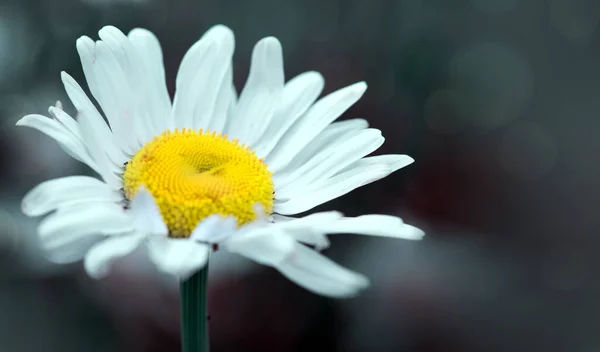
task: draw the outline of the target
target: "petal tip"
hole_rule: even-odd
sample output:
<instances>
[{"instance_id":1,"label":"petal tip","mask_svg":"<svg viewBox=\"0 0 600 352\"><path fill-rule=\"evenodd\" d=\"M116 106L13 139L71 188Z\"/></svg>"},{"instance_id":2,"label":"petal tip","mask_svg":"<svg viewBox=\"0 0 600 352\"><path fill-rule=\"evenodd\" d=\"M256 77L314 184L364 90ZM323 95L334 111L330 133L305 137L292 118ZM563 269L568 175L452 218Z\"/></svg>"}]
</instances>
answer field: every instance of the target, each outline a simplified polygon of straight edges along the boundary
<instances>
[{"instance_id":1,"label":"petal tip","mask_svg":"<svg viewBox=\"0 0 600 352\"><path fill-rule=\"evenodd\" d=\"M272 47L277 46L281 47L281 43L280 42L276 37L272 36L268 36L263 38L258 42L258 44L265 45Z\"/></svg>"},{"instance_id":2,"label":"petal tip","mask_svg":"<svg viewBox=\"0 0 600 352\"><path fill-rule=\"evenodd\" d=\"M145 36L151 34L151 32L145 28L137 27L132 29L128 32L128 36Z\"/></svg>"},{"instance_id":3,"label":"petal tip","mask_svg":"<svg viewBox=\"0 0 600 352\"><path fill-rule=\"evenodd\" d=\"M112 25L105 25L98 31L99 35L101 33L115 31L121 32L118 28Z\"/></svg>"},{"instance_id":4,"label":"petal tip","mask_svg":"<svg viewBox=\"0 0 600 352\"><path fill-rule=\"evenodd\" d=\"M311 70L300 74L296 77L309 77L312 79L319 81L324 81L324 77L319 71Z\"/></svg>"},{"instance_id":5,"label":"petal tip","mask_svg":"<svg viewBox=\"0 0 600 352\"><path fill-rule=\"evenodd\" d=\"M26 125L26 121L23 120L25 120L27 116L25 116L18 120L15 124L17 126L24 126Z\"/></svg>"},{"instance_id":6,"label":"petal tip","mask_svg":"<svg viewBox=\"0 0 600 352\"><path fill-rule=\"evenodd\" d=\"M363 93L367 90L368 86L366 82L365 81L362 81L355 83L354 86L355 89L362 94Z\"/></svg>"},{"instance_id":7,"label":"petal tip","mask_svg":"<svg viewBox=\"0 0 600 352\"><path fill-rule=\"evenodd\" d=\"M15 124L17 126L23 126L32 127L31 124L32 120L36 120L38 118L42 118L42 115L30 114L28 115L27 115L18 120ZM44 118L47 118L45 115Z\"/></svg>"},{"instance_id":8,"label":"petal tip","mask_svg":"<svg viewBox=\"0 0 600 352\"><path fill-rule=\"evenodd\" d=\"M65 85L67 84L71 84L74 80L66 71L61 71L60 75L61 79L61 80Z\"/></svg>"},{"instance_id":9,"label":"petal tip","mask_svg":"<svg viewBox=\"0 0 600 352\"><path fill-rule=\"evenodd\" d=\"M234 34L232 30L228 27L222 24L218 24L208 29L203 37L212 39L210 40L213 41L220 42L225 41L234 41Z\"/></svg>"},{"instance_id":10,"label":"petal tip","mask_svg":"<svg viewBox=\"0 0 600 352\"><path fill-rule=\"evenodd\" d=\"M94 42L90 37L86 36L80 36L76 41L76 45L77 49L84 49L87 47L93 46L94 44Z\"/></svg>"},{"instance_id":11,"label":"petal tip","mask_svg":"<svg viewBox=\"0 0 600 352\"><path fill-rule=\"evenodd\" d=\"M154 33L148 29L137 27L128 32L127 37L131 40L148 40L153 41L160 49L160 44L158 39Z\"/></svg>"},{"instance_id":12,"label":"petal tip","mask_svg":"<svg viewBox=\"0 0 600 352\"><path fill-rule=\"evenodd\" d=\"M224 32L233 33L233 31L227 26L223 24L219 24L212 26L207 32L217 31L220 32Z\"/></svg>"},{"instance_id":13,"label":"petal tip","mask_svg":"<svg viewBox=\"0 0 600 352\"><path fill-rule=\"evenodd\" d=\"M24 215L31 217L36 216L36 215L32 210L30 207L30 204L24 199L21 203L21 210Z\"/></svg>"},{"instance_id":14,"label":"petal tip","mask_svg":"<svg viewBox=\"0 0 600 352\"><path fill-rule=\"evenodd\" d=\"M425 235L424 231L414 226L407 224L403 225L407 228L406 235L405 239L416 240L422 240Z\"/></svg>"},{"instance_id":15,"label":"petal tip","mask_svg":"<svg viewBox=\"0 0 600 352\"><path fill-rule=\"evenodd\" d=\"M394 172L411 164L414 163L415 160L411 157L407 155L396 155L394 159L390 163L391 171Z\"/></svg>"}]
</instances>

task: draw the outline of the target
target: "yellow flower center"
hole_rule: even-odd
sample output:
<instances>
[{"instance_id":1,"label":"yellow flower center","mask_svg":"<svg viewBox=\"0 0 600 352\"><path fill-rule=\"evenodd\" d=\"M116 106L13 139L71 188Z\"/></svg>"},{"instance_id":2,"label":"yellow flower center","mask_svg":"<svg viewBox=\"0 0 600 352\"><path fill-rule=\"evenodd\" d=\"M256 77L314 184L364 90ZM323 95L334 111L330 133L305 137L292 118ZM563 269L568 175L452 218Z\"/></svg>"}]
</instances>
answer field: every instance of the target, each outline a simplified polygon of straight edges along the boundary
<instances>
[{"instance_id":1,"label":"yellow flower center","mask_svg":"<svg viewBox=\"0 0 600 352\"><path fill-rule=\"evenodd\" d=\"M236 217L239 227L256 219L255 204L261 204L266 214L271 214L273 207L274 187L271 174L266 165L249 147L238 144L237 140L229 141L226 135L185 129L165 132L143 146L127 164L123 174L124 192L127 199L132 199L140 185L144 185L154 197L171 237L188 237L199 222L210 215L217 214Z\"/></svg>"}]
</instances>

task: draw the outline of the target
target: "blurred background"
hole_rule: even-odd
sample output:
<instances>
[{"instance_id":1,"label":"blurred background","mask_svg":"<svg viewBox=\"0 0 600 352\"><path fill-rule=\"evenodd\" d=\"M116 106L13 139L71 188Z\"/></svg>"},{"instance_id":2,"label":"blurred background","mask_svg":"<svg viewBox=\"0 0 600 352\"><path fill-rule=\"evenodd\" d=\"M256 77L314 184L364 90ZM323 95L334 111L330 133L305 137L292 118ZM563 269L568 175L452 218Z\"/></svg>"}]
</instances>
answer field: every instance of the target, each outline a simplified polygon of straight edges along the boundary
<instances>
[{"instance_id":1,"label":"blurred background","mask_svg":"<svg viewBox=\"0 0 600 352\"><path fill-rule=\"evenodd\" d=\"M411 352L494 351L600 352L600 266L597 206L600 202L600 137L600 3L596 0L255 0L0 0L0 351L88 351L179 351L178 302L177 286L128 258L111 277L97 282L85 277L80 264L57 266L44 261L36 244L35 227L39 219L28 219L20 213L20 199L31 187L48 178L91 172L61 151L55 142L36 131L13 126L24 114L43 113L59 99L70 113L74 112L60 83L60 71L66 71L85 85L74 41L83 34L97 39L97 30L110 23L126 32L137 26L155 31L163 46L169 91L173 91L178 65L187 48L213 24L224 23L236 32L235 77L240 90L248 73L251 48L263 36L274 35L283 43L287 78L307 70L319 70L326 78L325 93L364 79L370 86L364 97L341 118L365 117L388 138L378 153L406 153L417 159L413 165L317 209L339 209L348 215L380 213L397 215L427 231L424 241L414 242L347 236L336 237L326 255L372 278L372 287L353 300L331 300L306 292L273 270L219 253L211 266L211 343L213 351L399 351Z\"/></svg>"}]
</instances>

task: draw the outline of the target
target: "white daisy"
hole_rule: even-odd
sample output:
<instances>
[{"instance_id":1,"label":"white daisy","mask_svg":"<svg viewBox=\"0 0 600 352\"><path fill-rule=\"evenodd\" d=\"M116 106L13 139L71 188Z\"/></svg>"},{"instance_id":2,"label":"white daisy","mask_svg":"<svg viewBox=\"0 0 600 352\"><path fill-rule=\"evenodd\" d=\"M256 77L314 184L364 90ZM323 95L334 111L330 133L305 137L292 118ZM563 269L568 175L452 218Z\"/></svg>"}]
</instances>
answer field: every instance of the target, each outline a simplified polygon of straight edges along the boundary
<instances>
[{"instance_id":1,"label":"white daisy","mask_svg":"<svg viewBox=\"0 0 600 352\"><path fill-rule=\"evenodd\" d=\"M77 47L89 88L109 124L72 77L63 72L62 78L67 94L78 111L77 119L72 118L58 105L49 109L53 119L40 115L26 115L16 124L37 129L55 139L68 154L92 168L102 179L85 176L71 176L43 182L26 195L22 205L24 214L35 216L53 212L42 221L38 230L43 246L52 261L63 263L84 259L85 270L93 277L104 277L109 271L111 263L143 245L158 269L185 278L204 266L213 249L227 250L275 268L288 278L309 290L324 295L341 297L353 295L369 284L365 277L340 266L317 252L328 246L327 234L351 233L420 240L422 231L391 215L367 215L351 218L336 212L323 212L297 218L287 216L304 212L385 176L413 162L407 155L366 156L381 146L384 140L379 130L370 128L362 118L333 122L360 98L366 89L365 82L356 83L317 100L325 83L318 72L304 72L285 83L281 47L277 39L270 37L259 40L253 51L249 77L238 98L232 81L233 32L220 24L210 29L184 56L177 76L175 97L172 103L166 88L161 47L156 37L148 30L134 29L126 36L115 27L107 26L99 30L100 42L84 36L77 40Z\"/></svg>"}]
</instances>

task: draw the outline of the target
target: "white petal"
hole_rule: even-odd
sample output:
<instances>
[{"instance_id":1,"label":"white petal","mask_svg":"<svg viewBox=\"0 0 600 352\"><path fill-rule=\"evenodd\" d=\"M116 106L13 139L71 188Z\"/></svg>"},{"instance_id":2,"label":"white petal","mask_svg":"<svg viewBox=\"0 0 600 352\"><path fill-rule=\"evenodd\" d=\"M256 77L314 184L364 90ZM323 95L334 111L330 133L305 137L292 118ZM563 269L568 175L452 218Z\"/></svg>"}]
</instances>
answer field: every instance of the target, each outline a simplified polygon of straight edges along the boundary
<instances>
[{"instance_id":1,"label":"white petal","mask_svg":"<svg viewBox=\"0 0 600 352\"><path fill-rule=\"evenodd\" d=\"M238 96L237 90L234 83L232 82L230 89L229 96L230 94L230 101L227 114L228 120L229 122L229 119L233 118L235 112L235 108L237 104Z\"/></svg>"},{"instance_id":2,"label":"white petal","mask_svg":"<svg viewBox=\"0 0 600 352\"><path fill-rule=\"evenodd\" d=\"M351 119L346 121L334 122L328 126L304 148L281 170L273 176L276 185L283 186L282 182L286 183L290 175L295 173L299 168L311 168L306 165L309 161L316 162L325 157L330 152L331 148L346 140L352 136L368 127L366 120L360 119Z\"/></svg>"},{"instance_id":3,"label":"white petal","mask_svg":"<svg viewBox=\"0 0 600 352\"><path fill-rule=\"evenodd\" d=\"M329 212L314 213L300 218L292 218L276 214L272 215L275 222L274 226L278 227L297 240L303 243L315 246L318 251L329 247L329 241L327 238L326 233L323 229L330 225L332 223L342 218L342 214L335 211L331 211Z\"/></svg>"},{"instance_id":4,"label":"white petal","mask_svg":"<svg viewBox=\"0 0 600 352\"><path fill-rule=\"evenodd\" d=\"M329 179L318 183L308 188L298 188L295 193L291 195L289 200L274 204L274 211L278 213L287 215L296 214L311 209L316 206L341 196L357 188L387 176L391 173L390 167L383 165L377 165L370 167L355 168L332 177Z\"/></svg>"},{"instance_id":5,"label":"white petal","mask_svg":"<svg viewBox=\"0 0 600 352\"><path fill-rule=\"evenodd\" d=\"M347 269L339 265L315 251L314 251L303 245L297 244L293 254L283 263L277 266L277 269L285 276L299 285L312 292L322 295L341 298L354 296L361 290L369 286L369 280L362 275Z\"/></svg>"},{"instance_id":6,"label":"white petal","mask_svg":"<svg viewBox=\"0 0 600 352\"><path fill-rule=\"evenodd\" d=\"M131 79L128 72L123 68L115 55L106 42L97 40L95 49L96 59L94 64L97 74L97 78L103 89L110 92L110 98L105 99L105 103L101 105L109 121L112 130L123 150L130 155L135 154L142 144L140 133L144 133L144 126L139 123L140 118L138 109L142 104L142 97L132 85ZM107 91L105 95L109 95Z\"/></svg>"},{"instance_id":7,"label":"white petal","mask_svg":"<svg viewBox=\"0 0 600 352\"><path fill-rule=\"evenodd\" d=\"M113 263L117 260L131 253L136 249L137 249L144 237L139 235L128 235L126 236L122 236L110 237L103 241L93 246L86 255L84 261L84 267L89 276L93 278L101 278L107 276Z\"/></svg>"},{"instance_id":8,"label":"white petal","mask_svg":"<svg viewBox=\"0 0 600 352\"><path fill-rule=\"evenodd\" d=\"M134 230L131 220L126 215L120 205L108 203L92 203L85 205L75 205L71 207L58 209L58 211L46 217L40 224L38 228L38 232L41 240L47 246L57 246L71 241L80 237L92 234L120 234L130 232Z\"/></svg>"},{"instance_id":9,"label":"white petal","mask_svg":"<svg viewBox=\"0 0 600 352\"><path fill-rule=\"evenodd\" d=\"M190 237L193 240L201 242L216 243L229 236L236 231L237 223L236 219L232 216L224 217L220 215L212 215L201 221L193 231Z\"/></svg>"},{"instance_id":10,"label":"white petal","mask_svg":"<svg viewBox=\"0 0 600 352\"><path fill-rule=\"evenodd\" d=\"M217 44L214 55L212 67L207 77L204 77L201 72L198 73L193 83L191 99L196 99L191 126L196 129L200 128L207 130L212 124L213 120L218 120L226 118L227 111L229 104L229 100L233 98L231 95L232 75L232 58L235 46L234 36L232 31L228 28L224 26L215 26L205 34L212 38ZM215 125L219 125L220 129L214 131L222 132L226 121L216 121Z\"/></svg>"},{"instance_id":11,"label":"white petal","mask_svg":"<svg viewBox=\"0 0 600 352\"><path fill-rule=\"evenodd\" d=\"M89 122L93 125L92 129L97 136L97 140L104 141L103 147L113 164L119 165L123 165L128 159L115 143L113 135L108 126L101 115L87 96L75 80L65 72L61 72L61 78L66 91L69 98L78 111L88 117Z\"/></svg>"},{"instance_id":12,"label":"white petal","mask_svg":"<svg viewBox=\"0 0 600 352\"><path fill-rule=\"evenodd\" d=\"M114 164L109 159L103 147L103 142L98 139L99 135L95 133L94 128L95 126L90 118L82 112L79 117L79 121L82 137L86 145L88 150L94 161L98 165L96 170L102 177L105 182L114 189L120 189L122 185L122 180L113 172L114 168Z\"/></svg>"},{"instance_id":13,"label":"white petal","mask_svg":"<svg viewBox=\"0 0 600 352\"><path fill-rule=\"evenodd\" d=\"M265 157L272 151L284 134L308 109L314 102L320 94L324 85L324 80L321 74L313 71L309 71L301 74L293 78L284 85L281 101L276 110L273 118L266 131L256 147L256 152L259 157Z\"/></svg>"},{"instance_id":14,"label":"white petal","mask_svg":"<svg viewBox=\"0 0 600 352\"><path fill-rule=\"evenodd\" d=\"M224 248L230 252L239 254L243 256L265 265L277 265L283 261L293 252L296 243L294 239L282 231L270 226L266 226L261 228L232 236L223 243Z\"/></svg>"},{"instance_id":15,"label":"white petal","mask_svg":"<svg viewBox=\"0 0 600 352\"><path fill-rule=\"evenodd\" d=\"M330 148L325 148L317 154L309 164L311 166L308 170L304 167L299 167L284 179L284 175L274 176L274 180L276 185L276 204L281 204L293 198L302 197L310 193L315 192L324 187L328 189L333 186L332 190L342 190L343 184L335 185L339 181L354 184L361 179L360 174L364 174L363 177L367 179L366 183L355 185L352 189L345 191L346 193L355 188L377 180L388 175L393 172L414 162L414 159L406 155L384 155L362 158L339 170L339 166L347 164L343 162L338 163L336 167L325 168L321 168L321 163L327 164L330 160L331 156L323 157L322 153ZM348 147L338 149L335 145L331 147L339 152L347 151ZM369 179L369 174L382 175ZM325 170L325 172L316 174L320 170ZM336 171L336 175L328 179ZM322 194L316 197L326 196Z\"/></svg>"},{"instance_id":16,"label":"white petal","mask_svg":"<svg viewBox=\"0 0 600 352\"><path fill-rule=\"evenodd\" d=\"M227 129L227 133L233 138L237 138L249 145L253 146L263 134L271 120L282 95L284 84L283 61L281 44L275 37L268 37L259 41L254 48L252 55L251 67L248 79L240 95L236 108L235 115Z\"/></svg>"},{"instance_id":17,"label":"white petal","mask_svg":"<svg viewBox=\"0 0 600 352\"><path fill-rule=\"evenodd\" d=\"M209 249L207 245L197 243L189 239L159 238L153 238L149 244L149 254L151 259L157 266L161 270L168 273L179 276L181 280L184 280L205 266L208 259Z\"/></svg>"},{"instance_id":18,"label":"white petal","mask_svg":"<svg viewBox=\"0 0 600 352\"><path fill-rule=\"evenodd\" d=\"M78 123L68 114L60 108L56 106L51 106L48 110L51 115L62 124L75 136L80 137L80 132ZM61 104L58 101L57 104Z\"/></svg>"},{"instance_id":19,"label":"white petal","mask_svg":"<svg viewBox=\"0 0 600 352\"><path fill-rule=\"evenodd\" d=\"M276 224L287 222L296 220L297 218L287 216L278 214L274 214L272 215L274 223L278 223Z\"/></svg>"},{"instance_id":20,"label":"white petal","mask_svg":"<svg viewBox=\"0 0 600 352\"><path fill-rule=\"evenodd\" d=\"M62 178L46 181L40 184L27 193L23 199L22 204L22 210L25 215L32 216L39 216L63 206L71 206L77 204L84 204L94 202L109 202L116 203L122 200L123 196L98 179L86 176L69 176Z\"/></svg>"},{"instance_id":21,"label":"white petal","mask_svg":"<svg viewBox=\"0 0 600 352\"><path fill-rule=\"evenodd\" d=\"M266 161L272 171L276 172L285 166L294 156L331 123L355 103L362 96L366 89L366 84L363 82L359 82L330 94L316 102L286 133L281 139L274 150L267 156Z\"/></svg>"},{"instance_id":22,"label":"white petal","mask_svg":"<svg viewBox=\"0 0 600 352\"><path fill-rule=\"evenodd\" d=\"M159 42L155 35L146 29L136 28L129 32L128 37L132 44L138 51L140 55L142 68L148 80L147 90L148 98L146 102L149 106L150 115L148 123L153 126L153 130L159 133L169 127L168 118L171 112L171 103L165 80L165 75L162 50Z\"/></svg>"},{"instance_id":23,"label":"white petal","mask_svg":"<svg viewBox=\"0 0 600 352\"><path fill-rule=\"evenodd\" d=\"M354 118L341 121L336 121L329 125L321 134L325 133L329 135L333 139L335 139L347 132L361 130L365 129L369 127L368 121L364 119L358 118Z\"/></svg>"},{"instance_id":24,"label":"white petal","mask_svg":"<svg viewBox=\"0 0 600 352\"><path fill-rule=\"evenodd\" d=\"M52 138L56 140L58 144L62 147L65 152L74 158L84 163L97 172L100 172L99 167L93 159L89 155L83 142L63 125L59 122L51 119L42 115L27 115L19 120L16 124L18 126L26 126L36 129Z\"/></svg>"},{"instance_id":25,"label":"white petal","mask_svg":"<svg viewBox=\"0 0 600 352\"><path fill-rule=\"evenodd\" d=\"M340 173L349 171L350 170L358 168L361 169L366 167L370 167L374 166L383 165L390 167L392 173L399 169L409 165L413 163L414 159L408 155L392 154L388 154L386 155L382 155L374 156L363 158L355 162L341 170Z\"/></svg>"},{"instance_id":26,"label":"white petal","mask_svg":"<svg viewBox=\"0 0 600 352\"><path fill-rule=\"evenodd\" d=\"M201 39L192 46L184 56L176 80L176 90L173 107L173 115L175 127L184 128L208 127L216 102L220 86L229 68L234 48L234 36L230 29L221 25L210 28Z\"/></svg>"},{"instance_id":27,"label":"white petal","mask_svg":"<svg viewBox=\"0 0 600 352\"><path fill-rule=\"evenodd\" d=\"M380 147L384 141L380 131L376 129L366 129L354 133L346 139L337 143L333 143L324 148L321 152L301 166L296 169L274 175L273 179L276 186L276 194L279 199L284 199L289 198L290 190L292 193L296 189L331 177L344 168Z\"/></svg>"},{"instance_id":28,"label":"white petal","mask_svg":"<svg viewBox=\"0 0 600 352\"><path fill-rule=\"evenodd\" d=\"M91 235L77 237L68 242L50 243L42 243L42 248L44 251L44 256L50 261L57 264L66 264L75 262L83 259L86 254L89 250L92 247L97 243L106 238L106 236L94 234L89 234Z\"/></svg>"},{"instance_id":29,"label":"white petal","mask_svg":"<svg viewBox=\"0 0 600 352\"><path fill-rule=\"evenodd\" d=\"M233 70L230 62L229 67L225 74L220 86L218 89L218 93L215 104L212 118L206 127L207 130L222 132L224 131L227 121L232 109L236 104L236 96L235 89L232 82L233 78Z\"/></svg>"},{"instance_id":30,"label":"white petal","mask_svg":"<svg viewBox=\"0 0 600 352\"><path fill-rule=\"evenodd\" d=\"M315 224L320 224L332 222L342 218L343 216L341 212L335 211L329 211L325 212L314 213L303 217L297 218L291 217L275 214L273 216L276 223L285 223L285 229L302 228L306 226L312 226Z\"/></svg>"},{"instance_id":31,"label":"white petal","mask_svg":"<svg viewBox=\"0 0 600 352\"><path fill-rule=\"evenodd\" d=\"M158 206L150 193L144 186L140 186L135 195L131 201L129 214L132 216L135 228L137 232L149 235L168 235L168 228L164 222Z\"/></svg>"},{"instance_id":32,"label":"white petal","mask_svg":"<svg viewBox=\"0 0 600 352\"><path fill-rule=\"evenodd\" d=\"M352 119L348 120L336 122L329 125L307 145L279 172L285 172L299 168L320 153L334 145L336 145L368 127L367 121L363 119Z\"/></svg>"},{"instance_id":33,"label":"white petal","mask_svg":"<svg viewBox=\"0 0 600 352\"><path fill-rule=\"evenodd\" d=\"M102 99L102 95L111 92L109 91L101 91L97 80L96 73L94 70L93 65L96 59L95 52L95 42L88 37L82 36L76 41L76 45L86 80L91 93L99 103ZM89 111L85 112L89 114Z\"/></svg>"},{"instance_id":34,"label":"white petal","mask_svg":"<svg viewBox=\"0 0 600 352\"><path fill-rule=\"evenodd\" d=\"M320 251L329 248L330 244L329 240L324 232L317 229L308 228L302 231L290 231L286 232L292 236L298 241L305 244L309 245L314 246L315 250Z\"/></svg>"},{"instance_id":35,"label":"white petal","mask_svg":"<svg viewBox=\"0 0 600 352\"><path fill-rule=\"evenodd\" d=\"M154 98L150 94L154 82L148 78L151 78L144 70L143 65L143 61L138 50L136 49L127 36L114 26L105 26L99 32L99 36L106 45L115 59L118 66L123 71L123 78L129 86L120 88L125 90L128 87L133 91L128 92L129 98L123 107L124 111L123 118L129 119L133 120L133 131L135 136L129 138L137 138L140 144L144 144L160 131L154 129L154 120L160 118L165 119L165 115L160 116L157 111L153 111L149 109L149 101ZM113 94L125 94L121 91L117 91Z\"/></svg>"},{"instance_id":36,"label":"white petal","mask_svg":"<svg viewBox=\"0 0 600 352\"><path fill-rule=\"evenodd\" d=\"M424 235L423 231L411 225L406 224L399 218L394 216L386 215L371 214L352 218L351 217L345 218L325 224L320 224L320 228L330 234L339 233L347 233L364 235L388 237L415 240L420 240Z\"/></svg>"},{"instance_id":37,"label":"white petal","mask_svg":"<svg viewBox=\"0 0 600 352\"><path fill-rule=\"evenodd\" d=\"M135 121L131 105L138 103L133 96L134 89L127 80L124 72L115 56L105 42L99 41L95 43L88 37L82 37L77 40L77 47L88 83L90 90L102 108L108 120L116 142L126 154L133 155L139 146L138 138L132 138L131 131L134 131Z\"/></svg>"}]
</instances>

